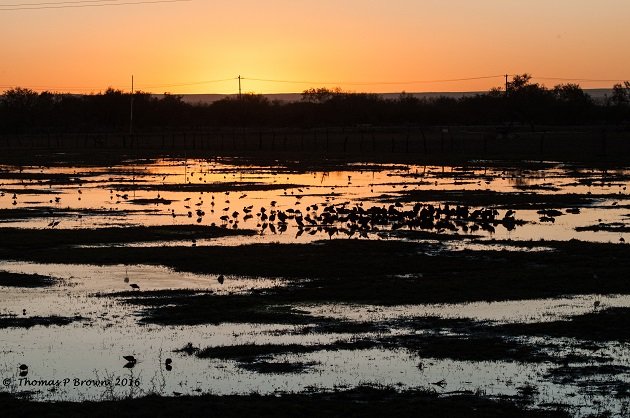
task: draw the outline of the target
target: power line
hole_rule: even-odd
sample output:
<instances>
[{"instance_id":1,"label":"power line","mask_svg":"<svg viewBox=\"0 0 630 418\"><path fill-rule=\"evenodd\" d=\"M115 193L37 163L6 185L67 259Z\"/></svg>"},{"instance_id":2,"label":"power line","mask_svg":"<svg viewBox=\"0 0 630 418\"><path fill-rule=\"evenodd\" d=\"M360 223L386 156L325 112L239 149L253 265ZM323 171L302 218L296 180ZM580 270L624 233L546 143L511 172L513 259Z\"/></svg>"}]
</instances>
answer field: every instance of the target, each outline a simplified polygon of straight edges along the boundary
<instances>
[{"instance_id":1,"label":"power line","mask_svg":"<svg viewBox=\"0 0 630 418\"><path fill-rule=\"evenodd\" d=\"M140 88L153 88L176 87L207 84L224 82L236 80L236 78L232 78L220 79L191 82L189 82L162 84L141 84L137 86ZM91 86L77 87L63 86L37 85L33 85L26 87L29 88L41 90L43 89L58 90L98 90L102 89L102 86L98 87ZM11 88L16 87L15 85L0 85L0 88ZM121 89L124 87L112 86L107 86L116 89Z\"/></svg>"},{"instance_id":2,"label":"power line","mask_svg":"<svg viewBox=\"0 0 630 418\"><path fill-rule=\"evenodd\" d=\"M58 5L36 6L34 7L24 6L4 8L0 5L0 11L36 10L51 9L83 8L92 7L103 7L116 6L135 5L150 4L169 3L190 2L194 0L140 0L142 1L113 2L94 2L89 4L62 4ZM69 2L62 2L65 3L71 3Z\"/></svg>"},{"instance_id":3,"label":"power line","mask_svg":"<svg viewBox=\"0 0 630 418\"><path fill-rule=\"evenodd\" d=\"M369 82L347 81L309 81L287 80L252 78L242 77L242 80L269 82L279 83L300 84L339 85L402 85L411 84L434 83L468 81L475 80L499 78L505 75L492 75L490 76L485 76L461 78L447 79L424 80L402 81L381 81Z\"/></svg>"},{"instance_id":4,"label":"power line","mask_svg":"<svg viewBox=\"0 0 630 418\"><path fill-rule=\"evenodd\" d=\"M61 90L68 91L83 91L90 90L95 91L104 89L102 86L98 87L67 87L49 86L33 85L29 86L9 85L0 85L0 88L5 89L10 89L18 87L23 88L27 88L36 90L61 91ZM109 86L107 88L118 89L122 89L125 87L115 86Z\"/></svg>"},{"instance_id":5,"label":"power line","mask_svg":"<svg viewBox=\"0 0 630 418\"><path fill-rule=\"evenodd\" d=\"M314 81L275 79L239 77L242 80L275 83L294 84L323 85L343 85L366 86L391 85L409 85L427 83L442 83L489 79L501 79L505 77L514 77L514 74L504 74L502 75L495 75L446 79L419 80L401 81ZM232 77L230 78L172 83L141 84L137 87L141 89L154 89L192 86L219 83L230 82L240 79L238 77ZM103 91L103 86L98 87L82 86L67 86L34 85L24 87L36 90L61 91ZM546 80L582 82L619 82L624 81L621 79L600 79L578 78L556 77L542 77L532 76L532 79L539 80ZM8 85L0 85L0 89L8 89L16 87L15 85ZM107 88L120 89L124 89L125 87L111 85ZM95 0L79 0L82 1L97 1Z\"/></svg>"},{"instance_id":6,"label":"power line","mask_svg":"<svg viewBox=\"0 0 630 418\"><path fill-rule=\"evenodd\" d=\"M532 76L532 79L546 80L565 81L588 82L619 82L624 80L622 79L599 79L577 78L572 78L550 77L544 77Z\"/></svg>"},{"instance_id":7,"label":"power line","mask_svg":"<svg viewBox=\"0 0 630 418\"><path fill-rule=\"evenodd\" d=\"M216 83L231 81L236 80L236 78L232 78L213 80L211 80L192 82L175 83L169 84L162 84L144 85L139 86L141 87L146 88L150 88L173 87L178 87L185 86L198 85Z\"/></svg>"},{"instance_id":8,"label":"power line","mask_svg":"<svg viewBox=\"0 0 630 418\"><path fill-rule=\"evenodd\" d=\"M117 2L122 0L76 0L74 1L70 1L48 2L26 3L20 3L8 4L0 5L0 7L28 7L32 6L53 5L75 4L88 3L96 3Z\"/></svg>"}]
</instances>

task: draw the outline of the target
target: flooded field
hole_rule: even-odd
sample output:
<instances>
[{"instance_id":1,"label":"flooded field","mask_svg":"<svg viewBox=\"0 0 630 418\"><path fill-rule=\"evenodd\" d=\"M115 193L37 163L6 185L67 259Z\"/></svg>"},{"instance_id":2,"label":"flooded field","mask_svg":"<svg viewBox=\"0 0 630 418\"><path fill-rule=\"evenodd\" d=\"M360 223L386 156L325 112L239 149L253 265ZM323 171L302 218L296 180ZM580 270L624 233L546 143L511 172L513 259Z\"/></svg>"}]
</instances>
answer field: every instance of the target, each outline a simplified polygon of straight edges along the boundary
<instances>
[{"instance_id":1,"label":"flooded field","mask_svg":"<svg viewBox=\"0 0 630 418\"><path fill-rule=\"evenodd\" d=\"M625 240L630 239L630 167L602 168L555 162L472 161L460 166L323 162L308 165L289 161L261 164L246 159L130 158L107 166L79 163L59 153L48 166L0 165L0 318L2 391L39 400L111 400L157 394L161 396L312 393L379 385L400 391L421 390L441 395L474 394L493 399L510 399L524 407L565 412L576 417L608 413L615 417L630 414L630 288L630 252Z\"/></svg>"}]
</instances>

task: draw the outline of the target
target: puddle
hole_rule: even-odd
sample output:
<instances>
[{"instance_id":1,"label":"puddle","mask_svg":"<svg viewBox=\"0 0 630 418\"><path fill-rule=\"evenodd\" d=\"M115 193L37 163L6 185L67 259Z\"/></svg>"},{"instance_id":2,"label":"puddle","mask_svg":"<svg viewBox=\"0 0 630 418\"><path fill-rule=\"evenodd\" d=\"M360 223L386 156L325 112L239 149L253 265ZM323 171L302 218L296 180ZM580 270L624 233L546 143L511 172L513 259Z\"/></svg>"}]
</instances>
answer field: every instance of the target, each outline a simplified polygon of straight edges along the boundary
<instances>
[{"instance_id":1,"label":"puddle","mask_svg":"<svg viewBox=\"0 0 630 418\"><path fill-rule=\"evenodd\" d=\"M594 301L599 301L597 309L617 307L630 307L630 295L582 295L563 298L537 299L510 301L460 303L456 304L434 304L389 306L328 304L310 305L302 305L298 307L315 316L344 320L367 322L384 321L407 318L430 316L445 318L470 319L477 321L490 321L498 323L528 323L557 321L568 317L594 312Z\"/></svg>"},{"instance_id":2,"label":"puddle","mask_svg":"<svg viewBox=\"0 0 630 418\"><path fill-rule=\"evenodd\" d=\"M198 274L187 272L181 272L161 266L143 265L112 265L100 266L85 264L54 264L14 262L10 261L0 264L0 271L19 273L47 275L62 280L57 289L61 292L68 291L64 288L71 288L72 292L97 293L121 292L130 290L130 284L135 283L143 290L188 289L207 291L211 290L217 294L242 292L272 288L286 285L286 281L281 279L253 278L238 276L211 274ZM35 294L41 293L42 289L28 289ZM223 283L219 283L219 276L223 276Z\"/></svg>"}]
</instances>

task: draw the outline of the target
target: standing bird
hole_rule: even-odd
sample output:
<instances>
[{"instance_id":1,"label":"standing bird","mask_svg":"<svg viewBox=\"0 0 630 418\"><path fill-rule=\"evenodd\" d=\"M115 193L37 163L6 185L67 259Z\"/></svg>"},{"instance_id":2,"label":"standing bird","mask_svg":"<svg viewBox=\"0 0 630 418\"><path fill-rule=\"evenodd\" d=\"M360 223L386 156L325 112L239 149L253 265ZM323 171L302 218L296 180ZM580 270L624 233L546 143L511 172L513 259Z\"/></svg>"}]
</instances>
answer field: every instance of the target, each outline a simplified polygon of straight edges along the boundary
<instances>
[{"instance_id":1,"label":"standing bird","mask_svg":"<svg viewBox=\"0 0 630 418\"><path fill-rule=\"evenodd\" d=\"M138 290L138 291L140 290L140 286L134 283L133 283L129 285L133 290Z\"/></svg>"},{"instance_id":2,"label":"standing bird","mask_svg":"<svg viewBox=\"0 0 630 418\"><path fill-rule=\"evenodd\" d=\"M132 355L126 355L128 356L123 356L123 360L124 359L128 362L122 367L127 368L132 368L136 365L137 361L137 359Z\"/></svg>"}]
</instances>

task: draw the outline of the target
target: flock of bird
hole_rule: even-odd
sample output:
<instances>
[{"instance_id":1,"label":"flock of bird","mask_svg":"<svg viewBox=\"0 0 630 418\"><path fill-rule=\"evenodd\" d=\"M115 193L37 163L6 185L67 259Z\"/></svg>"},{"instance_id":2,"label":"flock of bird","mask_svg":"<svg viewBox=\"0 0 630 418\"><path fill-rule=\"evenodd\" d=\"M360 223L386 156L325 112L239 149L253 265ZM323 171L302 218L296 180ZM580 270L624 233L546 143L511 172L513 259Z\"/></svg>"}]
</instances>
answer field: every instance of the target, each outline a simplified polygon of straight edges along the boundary
<instances>
[{"instance_id":1,"label":"flock of bird","mask_svg":"<svg viewBox=\"0 0 630 418\"><path fill-rule=\"evenodd\" d=\"M299 186L284 189L284 197L297 199L293 206L271 201L269 206L256 208L251 204L236 204L247 197L247 193L224 191L225 199L221 199L222 193L205 194L201 192L198 198L186 197L183 201L184 213L169 208L168 214L174 218L185 217L196 220L199 224L203 223L208 211L212 215L210 224L237 229L244 223L253 219L260 234L281 234L291 228L296 238L304 234L315 235L323 232L331 238L336 235L368 238L370 233L380 233L401 228L471 233L481 230L492 234L500 224L510 231L524 222L515 219L513 210L507 210L501 217L496 209L488 208L472 209L466 206L433 205L419 203L364 207L363 203L333 203L339 194L335 192L335 187L330 187L331 191L323 195L326 201L304 207L303 197L309 196ZM207 183L207 174L213 173L214 164L206 170L202 167L193 171L185 165L185 184L192 184L191 180ZM112 204L127 203L137 203L128 193L109 188L109 199ZM554 209L538 210L540 223L555 223L557 217L564 213ZM143 204L152 203L168 205L175 201L162 198L158 188L157 199L141 199ZM55 215L51 206L51 220L46 226L54 229L62 222ZM81 182L78 177L74 180L79 201L83 193ZM168 176L160 174L151 176L163 184ZM49 200L51 204L59 205L62 198L57 196ZM12 192L12 206L18 205L18 194ZM408 184L389 184L392 188L406 189ZM567 208L566 213L579 214L580 208ZM348 174L347 185L352 185L354 179ZM236 177L243 174L234 172L231 177ZM370 191L373 192L374 184L370 184ZM421 175L416 173L412 176L416 178ZM501 179L507 175L503 171ZM223 176L226 180L230 173ZM109 178L112 183L116 178ZM133 183L136 178L134 170ZM626 186L620 184L624 191ZM204 199L210 200L205 204Z\"/></svg>"},{"instance_id":2,"label":"flock of bird","mask_svg":"<svg viewBox=\"0 0 630 418\"><path fill-rule=\"evenodd\" d=\"M256 210L253 205L245 205L239 211L230 208L230 191L226 191L222 209L217 209L219 225L225 228L239 229L239 222L245 222L255 217L257 227L261 235L266 233L283 234L291 224L297 229L296 238L306 233L310 234L325 233L332 237L337 234L368 238L368 234L380 232L388 229L395 230L403 228L413 229L435 230L439 232L460 230L465 233L481 230L494 234L496 226L502 225L510 231L521 222L514 219L514 211L508 209L502 218L497 210L489 208L471 209L467 206L432 205L416 203L405 208L402 203L364 208L363 201L352 205L348 202L340 203L332 203L335 199L335 187L333 187L323 203L308 205L303 211L300 207L304 190L296 187L295 202L294 208L280 209L277 201L272 200L267 208L263 206ZM207 209L213 215L220 199L215 199L214 193L210 197L209 207L204 204L204 197L202 192L195 202L191 197L186 197L183 201L186 212L184 216L191 218L196 217L196 223L202 223ZM110 200L117 199L116 203L129 200L129 194L116 193L110 188L109 193ZM60 221L53 218L46 227L53 228L59 225ZM543 215L540 222L554 222L554 217ZM170 208L170 215L174 218L183 215ZM247 193L240 193L236 201L247 197ZM12 198L14 206L18 200L15 193ZM158 192L156 203L160 202L162 198ZM61 197L55 197L54 202L59 204ZM348 185L353 179L348 175ZM288 197L288 192L284 188L284 195Z\"/></svg>"},{"instance_id":3,"label":"flock of bird","mask_svg":"<svg viewBox=\"0 0 630 418\"><path fill-rule=\"evenodd\" d=\"M406 206L399 202L387 205L365 207L363 202L352 204L348 202L315 204L306 206L304 210L297 208L280 209L276 207L277 202L272 201L269 207L260 207L255 214L252 206L243 207L243 218L238 211L220 217L222 227L238 228L239 220L247 220L255 217L260 234L268 232L275 234L285 232L291 225L297 230L296 238L305 233L312 235L323 232L332 237L339 234L349 237L357 236L368 238L370 233L376 233L389 230L393 231L405 228L411 230L420 229L441 232L450 231L475 232L481 230L494 233L498 225L502 225L510 231L523 222L516 219L514 210L506 210L502 217L498 210L490 208L473 209L464 205L438 205L415 203ZM228 207L223 211L229 211Z\"/></svg>"}]
</instances>

